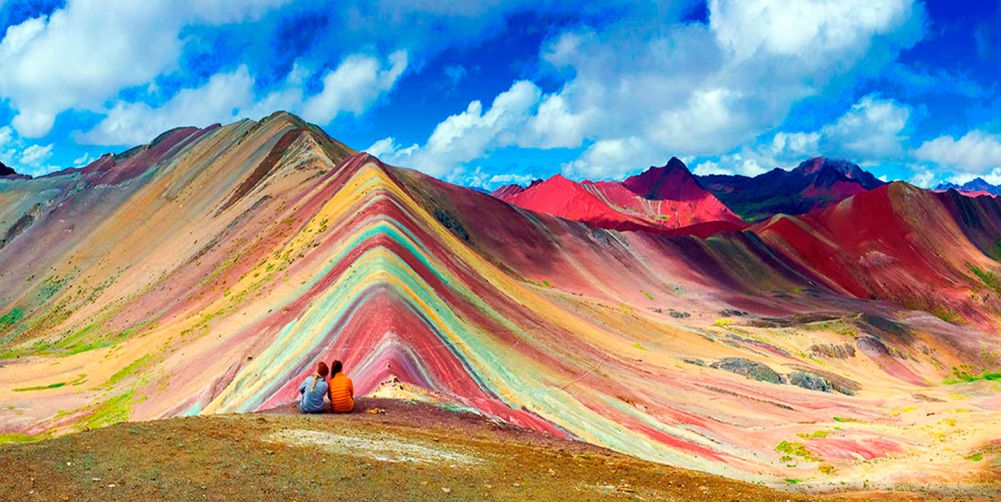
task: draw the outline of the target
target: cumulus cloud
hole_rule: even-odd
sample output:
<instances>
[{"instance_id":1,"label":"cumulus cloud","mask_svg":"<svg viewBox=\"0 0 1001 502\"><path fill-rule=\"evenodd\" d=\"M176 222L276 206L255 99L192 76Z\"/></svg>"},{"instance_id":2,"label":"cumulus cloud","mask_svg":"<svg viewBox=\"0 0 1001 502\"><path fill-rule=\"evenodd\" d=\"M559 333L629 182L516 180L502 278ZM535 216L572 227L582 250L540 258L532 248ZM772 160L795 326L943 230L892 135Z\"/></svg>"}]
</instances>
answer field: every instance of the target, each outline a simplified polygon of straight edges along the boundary
<instances>
[{"instance_id":1,"label":"cumulus cloud","mask_svg":"<svg viewBox=\"0 0 1001 502\"><path fill-rule=\"evenodd\" d=\"M395 164L418 169L433 175L449 174L467 162L480 157L492 149L517 143L520 127L536 108L541 95L539 88L529 81L517 81L508 90L497 95L488 110L484 110L481 101L472 101L463 112L451 116L437 125L425 145L412 145L404 148L396 145L393 138L386 138L375 143L367 151L378 151L382 160Z\"/></svg>"},{"instance_id":2,"label":"cumulus cloud","mask_svg":"<svg viewBox=\"0 0 1001 502\"><path fill-rule=\"evenodd\" d=\"M1000 167L989 170L991 171L984 173L958 173L949 177L948 181L961 185L976 178L981 178L991 184L1001 186L1001 167Z\"/></svg>"},{"instance_id":3,"label":"cumulus cloud","mask_svg":"<svg viewBox=\"0 0 1001 502\"><path fill-rule=\"evenodd\" d=\"M713 0L709 2L709 24L684 23L667 15L649 23L651 12L642 8L620 10L621 16L597 27L573 27L549 38L539 52L545 71L570 77L560 89L543 96L517 132L516 145L529 148L585 148L578 158L562 166L567 175L608 179L661 162L669 155L709 156L732 151L780 125L796 102L845 87L860 75L874 74L893 61L899 51L914 44L923 33L925 18L923 5L912 0L865 0L784 2L776 0L759 1ZM906 122L908 110L872 98L827 130L773 138L780 150L815 150L825 138L842 140L844 151L888 155L900 152L899 125ZM889 120L873 138L860 135L858 129L875 120ZM755 156L744 153L742 172L764 169Z\"/></svg>"},{"instance_id":4,"label":"cumulus cloud","mask_svg":"<svg viewBox=\"0 0 1001 502\"><path fill-rule=\"evenodd\" d=\"M873 161L901 158L905 155L906 132L911 111L908 106L871 94L863 97L836 119L815 131L807 132L790 132L782 131L761 137L753 144L744 146L720 157L718 162L705 163L701 167L703 172L735 173L752 176L777 167L788 167L797 164L806 158L821 155L843 157L852 160L863 159Z\"/></svg>"},{"instance_id":5,"label":"cumulus cloud","mask_svg":"<svg viewBox=\"0 0 1001 502\"><path fill-rule=\"evenodd\" d=\"M377 58L364 55L352 55L342 61L336 69L325 74L322 79L323 87L319 93L309 98L302 106L303 117L308 120L323 123L328 123L339 114L344 112L360 115L378 98L394 86L407 66L408 58L406 51L398 51L389 55L387 65L383 65Z\"/></svg>"},{"instance_id":6,"label":"cumulus cloud","mask_svg":"<svg viewBox=\"0 0 1001 502\"><path fill-rule=\"evenodd\" d=\"M202 127L218 122L225 123L245 117L259 118L278 110L285 110L302 115L305 119L323 124L329 123L342 113L361 114L392 89L407 66L407 54L401 51L390 54L385 65L375 56L359 54L348 55L336 68L325 73L322 78L323 88L311 96L306 95L305 84L311 73L307 67L295 64L281 84L260 98L255 95L254 86L256 80L245 65L232 71L216 73L198 87L182 89L165 102L156 107L143 102L118 102L106 112L106 117L89 131L76 135L76 140L84 144L105 145L131 145L145 143L160 133L174 127L192 125Z\"/></svg>"},{"instance_id":7,"label":"cumulus cloud","mask_svg":"<svg viewBox=\"0 0 1001 502\"><path fill-rule=\"evenodd\" d=\"M43 146L39 145L33 145L29 146L22 151L20 155L19 161L22 166L31 167L37 167L40 165L52 155L53 144Z\"/></svg>"},{"instance_id":8,"label":"cumulus cloud","mask_svg":"<svg viewBox=\"0 0 1001 502\"><path fill-rule=\"evenodd\" d=\"M99 110L105 100L113 98L124 88L147 83L165 71L175 68L182 49L180 33L184 26L194 23L219 24L251 18L288 0L254 0L248 3L231 0L149 0L141 2L127 1L70 0L65 6L52 12L49 16L30 19L8 28L0 44L0 92L17 112L11 124L23 137L41 137L49 132L58 114L68 109Z\"/></svg>"},{"instance_id":9,"label":"cumulus cloud","mask_svg":"<svg viewBox=\"0 0 1001 502\"><path fill-rule=\"evenodd\" d=\"M12 129L8 126L2 126L0 129L0 149L1 149L8 145L11 141L13 137L13 133Z\"/></svg>"},{"instance_id":10,"label":"cumulus cloud","mask_svg":"<svg viewBox=\"0 0 1001 502\"><path fill-rule=\"evenodd\" d=\"M823 128L822 133L828 151L839 151L845 154L870 159L883 159L901 155L904 151L903 144L906 138L903 134L911 113L910 108L891 100L881 99L874 95L866 95L834 123Z\"/></svg>"},{"instance_id":11,"label":"cumulus cloud","mask_svg":"<svg viewBox=\"0 0 1001 502\"><path fill-rule=\"evenodd\" d=\"M238 109L253 102L253 80L246 67L242 66L232 72L215 74L201 87L180 90L170 99L157 108L141 102L119 102L109 111L106 117L91 130L76 137L78 141L85 144L104 145L139 144L148 142L157 135L171 128L184 125L205 126L215 122L229 121L238 118Z\"/></svg>"},{"instance_id":12,"label":"cumulus cloud","mask_svg":"<svg viewBox=\"0 0 1001 502\"><path fill-rule=\"evenodd\" d=\"M528 174L506 173L493 173L485 171L481 166L478 166L470 172L460 175L456 181L466 186L488 190L493 189L501 185L512 184L527 185L533 181L536 177Z\"/></svg>"},{"instance_id":13,"label":"cumulus cloud","mask_svg":"<svg viewBox=\"0 0 1001 502\"><path fill-rule=\"evenodd\" d=\"M913 185L925 188L933 188L936 184L937 174L933 171L926 169L915 169L909 182Z\"/></svg>"},{"instance_id":14,"label":"cumulus cloud","mask_svg":"<svg viewBox=\"0 0 1001 502\"><path fill-rule=\"evenodd\" d=\"M919 159L933 163L943 167L951 168L972 173L985 173L1001 166L1001 136L974 129L958 139L951 136L941 136L932 140L924 142L915 152L915 156Z\"/></svg>"},{"instance_id":15,"label":"cumulus cloud","mask_svg":"<svg viewBox=\"0 0 1001 502\"><path fill-rule=\"evenodd\" d=\"M762 53L793 57L797 63L820 69L828 68L832 62L823 60L822 55L836 55L856 60L870 50L876 36L896 36L911 37L914 33L898 35L896 30L918 20L912 17L920 7L910 0L842 0L836 1L814 0L791 2L784 0L710 0L711 27L720 44L733 54L735 62L759 57ZM921 27L912 24L911 29Z\"/></svg>"},{"instance_id":16,"label":"cumulus cloud","mask_svg":"<svg viewBox=\"0 0 1001 502\"><path fill-rule=\"evenodd\" d=\"M573 177L588 178L602 178L608 176L608 172L626 172L657 163L655 159L663 157L652 152L648 144L641 139L634 137L597 140L589 146L578 159L567 163L562 166L564 173Z\"/></svg>"}]
</instances>

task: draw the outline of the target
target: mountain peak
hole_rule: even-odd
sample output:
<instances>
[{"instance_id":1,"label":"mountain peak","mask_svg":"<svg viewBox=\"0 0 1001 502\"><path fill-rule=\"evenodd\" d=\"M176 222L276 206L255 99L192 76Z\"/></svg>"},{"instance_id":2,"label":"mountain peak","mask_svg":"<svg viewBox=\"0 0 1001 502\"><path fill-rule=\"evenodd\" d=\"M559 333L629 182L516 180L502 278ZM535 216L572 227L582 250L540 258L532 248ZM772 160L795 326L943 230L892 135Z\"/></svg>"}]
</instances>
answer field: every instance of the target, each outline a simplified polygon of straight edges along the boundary
<instances>
[{"instance_id":1,"label":"mountain peak","mask_svg":"<svg viewBox=\"0 0 1001 502\"><path fill-rule=\"evenodd\" d=\"M18 174L15 170L11 168L6 165L0 160L0 177L7 176L14 176Z\"/></svg>"},{"instance_id":2,"label":"mountain peak","mask_svg":"<svg viewBox=\"0 0 1001 502\"><path fill-rule=\"evenodd\" d=\"M867 190L875 188L884 184L873 175L856 164L842 159L834 159L820 156L811 158L799 164L792 172L802 175L808 175L828 183L835 181L840 178L857 182Z\"/></svg>"},{"instance_id":3,"label":"mountain peak","mask_svg":"<svg viewBox=\"0 0 1001 502\"><path fill-rule=\"evenodd\" d=\"M685 201L704 197L704 191L696 179L681 160L673 156L665 165L660 167L652 166L642 173L628 178L622 183L629 190L645 198L653 200L661 200L668 199Z\"/></svg>"}]
</instances>

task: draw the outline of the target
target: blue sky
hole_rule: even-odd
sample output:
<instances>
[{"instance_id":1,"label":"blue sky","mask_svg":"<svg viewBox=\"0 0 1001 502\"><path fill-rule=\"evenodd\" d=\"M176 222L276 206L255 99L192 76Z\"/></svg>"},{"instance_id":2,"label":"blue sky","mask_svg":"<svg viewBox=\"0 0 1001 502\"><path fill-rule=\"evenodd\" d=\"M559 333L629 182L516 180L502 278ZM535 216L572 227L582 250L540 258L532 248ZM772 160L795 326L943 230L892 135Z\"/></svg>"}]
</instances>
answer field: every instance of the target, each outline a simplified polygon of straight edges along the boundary
<instances>
[{"instance_id":1,"label":"blue sky","mask_svg":"<svg viewBox=\"0 0 1001 502\"><path fill-rule=\"evenodd\" d=\"M696 171L754 174L818 155L848 158L886 179L902 179L924 186L979 177L1001 184L1001 7L995 2L888 0L725 0L664 2L515 0L451 3L423 0L329 2L282 0L0 0L0 160L20 171L36 175L89 162L102 154L146 142L170 127L259 118L279 108L298 114L354 148L369 150L392 164L416 168L451 181L485 188L560 173L579 179L621 178L678 155Z\"/></svg>"}]
</instances>

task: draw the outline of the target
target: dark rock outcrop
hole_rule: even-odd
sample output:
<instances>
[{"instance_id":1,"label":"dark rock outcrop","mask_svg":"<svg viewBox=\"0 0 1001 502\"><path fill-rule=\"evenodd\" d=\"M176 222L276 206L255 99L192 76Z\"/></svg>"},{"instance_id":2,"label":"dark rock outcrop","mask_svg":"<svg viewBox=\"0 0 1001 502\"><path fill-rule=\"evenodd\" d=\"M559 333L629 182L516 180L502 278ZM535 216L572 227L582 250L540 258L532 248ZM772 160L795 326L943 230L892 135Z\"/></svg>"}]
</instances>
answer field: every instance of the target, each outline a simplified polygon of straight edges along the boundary
<instances>
[{"instance_id":1,"label":"dark rock outcrop","mask_svg":"<svg viewBox=\"0 0 1001 502\"><path fill-rule=\"evenodd\" d=\"M811 390L825 392L832 392L832 386L829 381L824 378L814 374L801 371L795 371L789 375L789 384L796 385Z\"/></svg>"},{"instance_id":2,"label":"dark rock outcrop","mask_svg":"<svg viewBox=\"0 0 1001 502\"><path fill-rule=\"evenodd\" d=\"M739 357L728 357L713 363L710 367L727 371L744 376L751 379L778 384L782 383L782 377L768 366L762 363L753 361Z\"/></svg>"},{"instance_id":3,"label":"dark rock outcrop","mask_svg":"<svg viewBox=\"0 0 1001 502\"><path fill-rule=\"evenodd\" d=\"M811 353L816 356L821 357L837 359L846 359L854 357L856 353L855 347L853 345L845 343L847 344L815 344L810 347Z\"/></svg>"}]
</instances>

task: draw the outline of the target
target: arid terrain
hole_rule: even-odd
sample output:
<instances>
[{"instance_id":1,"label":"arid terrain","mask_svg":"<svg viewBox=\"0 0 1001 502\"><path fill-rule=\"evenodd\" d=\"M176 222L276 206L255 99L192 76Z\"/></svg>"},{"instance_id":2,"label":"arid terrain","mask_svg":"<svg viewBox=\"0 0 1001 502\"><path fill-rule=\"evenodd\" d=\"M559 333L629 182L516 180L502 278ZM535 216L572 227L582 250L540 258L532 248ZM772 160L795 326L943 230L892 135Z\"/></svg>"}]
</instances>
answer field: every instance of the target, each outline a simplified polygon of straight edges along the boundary
<instances>
[{"instance_id":1,"label":"arid terrain","mask_svg":"<svg viewBox=\"0 0 1001 502\"><path fill-rule=\"evenodd\" d=\"M318 500L345 497L355 500L695 500L713 501L840 500L875 497L885 500L934 500L949 493L912 491L817 495L799 493L793 484L781 490L648 462L576 441L570 441L433 405L391 399L361 398L358 413L347 415L301 415L291 406L256 414L191 417L118 425L31 444L0 446L0 469L13 475L0 486L0 498L7 500L255 500L274 497L279 500Z\"/></svg>"}]
</instances>

